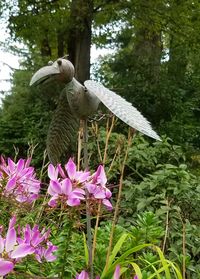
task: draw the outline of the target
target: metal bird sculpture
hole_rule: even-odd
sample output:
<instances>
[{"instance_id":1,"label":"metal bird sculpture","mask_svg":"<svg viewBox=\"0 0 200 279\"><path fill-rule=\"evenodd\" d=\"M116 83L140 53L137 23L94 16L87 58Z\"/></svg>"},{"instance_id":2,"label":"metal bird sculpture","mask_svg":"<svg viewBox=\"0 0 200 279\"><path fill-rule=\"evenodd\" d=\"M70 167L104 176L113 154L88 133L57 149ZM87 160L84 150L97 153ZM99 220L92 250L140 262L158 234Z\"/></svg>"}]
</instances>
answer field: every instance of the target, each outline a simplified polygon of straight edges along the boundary
<instances>
[{"instance_id":1,"label":"metal bird sculpture","mask_svg":"<svg viewBox=\"0 0 200 279\"><path fill-rule=\"evenodd\" d=\"M100 102L102 102L110 111L124 122L133 128L154 139L159 140L161 139L153 129L152 129L150 124L134 106L118 95L105 87L100 83L90 80L85 81L83 86L74 77L74 72L75 72L73 64L68 60L64 58L60 58L53 62L49 62L49 65L41 68L34 74L30 82L30 86L49 82L49 81L54 80L65 84L65 88L60 95L59 101L50 126L47 138L47 151L50 161L54 164L58 163L62 154L66 152L74 138L74 133L78 131L80 119L86 119L96 111Z\"/></svg>"}]
</instances>

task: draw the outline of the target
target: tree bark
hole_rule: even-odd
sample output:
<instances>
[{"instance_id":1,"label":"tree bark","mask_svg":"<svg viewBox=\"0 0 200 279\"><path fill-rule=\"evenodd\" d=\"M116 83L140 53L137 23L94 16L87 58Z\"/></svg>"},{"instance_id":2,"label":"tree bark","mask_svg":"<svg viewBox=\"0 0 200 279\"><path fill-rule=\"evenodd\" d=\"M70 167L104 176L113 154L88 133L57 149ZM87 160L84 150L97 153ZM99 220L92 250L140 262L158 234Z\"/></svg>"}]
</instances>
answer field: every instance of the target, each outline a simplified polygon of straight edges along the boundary
<instances>
[{"instance_id":1,"label":"tree bark","mask_svg":"<svg viewBox=\"0 0 200 279\"><path fill-rule=\"evenodd\" d=\"M74 64L75 68L75 76L82 84L86 80L90 78L90 59L91 37L92 32L91 30L92 26L93 8L93 0L73 0L71 4L70 25L68 40L68 48L69 60Z\"/></svg>"},{"instance_id":2,"label":"tree bark","mask_svg":"<svg viewBox=\"0 0 200 279\"><path fill-rule=\"evenodd\" d=\"M141 73L145 74L146 79L152 84L157 83L159 77L161 61L162 49L161 36L161 32L157 31L158 32L152 32L146 27L147 28L143 27L141 29L137 30L136 35L136 39L134 53L136 68L138 68Z\"/></svg>"},{"instance_id":3,"label":"tree bark","mask_svg":"<svg viewBox=\"0 0 200 279\"><path fill-rule=\"evenodd\" d=\"M40 50L42 58L43 57L48 57L50 58L52 53L51 50L51 48L49 42L48 37L44 37L46 38L42 38L44 39L42 40Z\"/></svg>"}]
</instances>

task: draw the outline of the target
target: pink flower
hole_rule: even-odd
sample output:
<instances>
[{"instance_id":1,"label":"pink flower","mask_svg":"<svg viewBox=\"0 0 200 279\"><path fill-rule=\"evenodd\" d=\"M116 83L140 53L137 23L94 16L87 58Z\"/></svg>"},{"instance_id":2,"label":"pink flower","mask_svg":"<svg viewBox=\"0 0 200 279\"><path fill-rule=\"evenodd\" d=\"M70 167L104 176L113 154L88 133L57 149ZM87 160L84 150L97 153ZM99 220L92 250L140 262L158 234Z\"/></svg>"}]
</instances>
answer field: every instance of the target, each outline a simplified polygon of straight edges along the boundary
<instances>
[{"instance_id":1,"label":"pink flower","mask_svg":"<svg viewBox=\"0 0 200 279\"><path fill-rule=\"evenodd\" d=\"M93 178L93 183L95 183L103 187L105 187L105 186L107 182L107 180L104 168L101 164L97 169L98 170L94 173Z\"/></svg>"},{"instance_id":2,"label":"pink flower","mask_svg":"<svg viewBox=\"0 0 200 279\"><path fill-rule=\"evenodd\" d=\"M100 165L95 173L91 177L91 179L89 183L86 183L86 187L89 193L90 194L92 195L94 199L101 200L108 210L112 210L112 205L109 200L111 198L112 194L108 188L107 189L106 184L107 180L104 168Z\"/></svg>"},{"instance_id":3,"label":"pink flower","mask_svg":"<svg viewBox=\"0 0 200 279\"><path fill-rule=\"evenodd\" d=\"M44 260L48 261L49 262L56 260L56 256L52 254L57 250L57 246L54 246L49 240L50 230L45 231L45 229L44 229L40 232L38 225L34 225L33 229L28 225L26 225L26 227L22 229L23 235L21 239L19 236L18 241L20 243L25 243L29 245L34 248L34 253L36 258L40 263Z\"/></svg>"},{"instance_id":4,"label":"pink flower","mask_svg":"<svg viewBox=\"0 0 200 279\"><path fill-rule=\"evenodd\" d=\"M77 274L75 279L89 279L89 274L85 271L84 270L79 274ZM96 276L95 279L100 279L100 277L98 276Z\"/></svg>"},{"instance_id":5,"label":"pink flower","mask_svg":"<svg viewBox=\"0 0 200 279\"><path fill-rule=\"evenodd\" d=\"M89 279L89 276L87 272L83 270L81 273L76 276L76 279Z\"/></svg>"},{"instance_id":6,"label":"pink flower","mask_svg":"<svg viewBox=\"0 0 200 279\"><path fill-rule=\"evenodd\" d=\"M76 166L72 159L70 158L68 162L65 166L65 168L67 172L69 178L72 182L77 183L81 183L85 182L89 178L90 172L86 171L85 172L81 171L76 171Z\"/></svg>"},{"instance_id":7,"label":"pink flower","mask_svg":"<svg viewBox=\"0 0 200 279\"><path fill-rule=\"evenodd\" d=\"M48 189L48 193L52 196L48 203L50 205L49 206L53 207L57 206L58 202L59 201L63 202L70 206L76 206L80 205L81 201L85 199L85 191L81 184L85 181L86 181L89 176L89 172L77 171L76 170L76 166L72 159L69 159L68 163L65 166L65 172L62 168L60 164L55 168L52 164L49 165L48 170L48 175L50 179L50 183ZM61 177L57 177L59 176L59 173ZM65 173L66 170L66 175Z\"/></svg>"},{"instance_id":8,"label":"pink flower","mask_svg":"<svg viewBox=\"0 0 200 279\"><path fill-rule=\"evenodd\" d=\"M10 221L8 230L5 238L3 238L0 234L0 275L3 276L7 274L12 271L16 263L22 258L34 252L34 250L30 245L23 243L19 244L17 241L16 232L14 226L16 222L16 217L12 217Z\"/></svg>"},{"instance_id":9,"label":"pink flower","mask_svg":"<svg viewBox=\"0 0 200 279\"><path fill-rule=\"evenodd\" d=\"M15 216L10 219L8 230L5 239L0 233L0 276L3 276L9 273L14 269L15 265L25 257L30 254L35 254L36 259L40 262L43 260L50 261L54 261L57 257L52 253L57 250L57 247L52 244L48 239L49 238L50 230L46 231L43 229L41 233L37 225L35 225L32 230L28 224L26 227L18 230L18 238L16 231L14 227L16 223L16 218Z\"/></svg>"},{"instance_id":10,"label":"pink flower","mask_svg":"<svg viewBox=\"0 0 200 279\"><path fill-rule=\"evenodd\" d=\"M57 251L58 248L49 241L48 241L46 245L46 248L40 245L35 251L35 256L38 262L42 263L43 260L46 260L47 262L51 262L56 260L57 257L52 253L56 251Z\"/></svg>"},{"instance_id":11,"label":"pink flower","mask_svg":"<svg viewBox=\"0 0 200 279\"><path fill-rule=\"evenodd\" d=\"M95 173L91 176L89 171L78 171L75 164L71 158L65 166L65 170L62 169L61 165L57 165L55 168L52 164L49 165L48 170L48 175L50 179L50 183L48 189L48 193L51 197L48 203L50 207L56 207L59 202L63 202L70 206L80 206L81 200L85 200L85 191L89 192L89 197L90 203L103 203L108 210L112 210L112 205L109 200L112 195L110 191L106 186L107 180L105 172L103 166L100 165Z\"/></svg>"},{"instance_id":12,"label":"pink flower","mask_svg":"<svg viewBox=\"0 0 200 279\"><path fill-rule=\"evenodd\" d=\"M69 178L59 179L58 178L58 168L55 168L50 164L48 168L48 172L50 179L51 177L50 183L48 188L48 192L52 197L48 203L51 207L53 207L57 206L58 199L59 200L65 203L70 206L76 206L80 205L81 200L84 200L85 191L83 189L79 188L73 188L73 186L72 182Z\"/></svg>"},{"instance_id":13,"label":"pink flower","mask_svg":"<svg viewBox=\"0 0 200 279\"><path fill-rule=\"evenodd\" d=\"M37 199L40 189L40 181L36 179L36 175L34 171L34 168L29 166L30 164L30 159L25 160L21 159L16 163L14 163L9 157L6 164L6 161L2 158L1 157L0 172L0 187L2 190L2 195L16 199L18 202L22 203L24 202L31 203L36 199Z\"/></svg>"}]
</instances>

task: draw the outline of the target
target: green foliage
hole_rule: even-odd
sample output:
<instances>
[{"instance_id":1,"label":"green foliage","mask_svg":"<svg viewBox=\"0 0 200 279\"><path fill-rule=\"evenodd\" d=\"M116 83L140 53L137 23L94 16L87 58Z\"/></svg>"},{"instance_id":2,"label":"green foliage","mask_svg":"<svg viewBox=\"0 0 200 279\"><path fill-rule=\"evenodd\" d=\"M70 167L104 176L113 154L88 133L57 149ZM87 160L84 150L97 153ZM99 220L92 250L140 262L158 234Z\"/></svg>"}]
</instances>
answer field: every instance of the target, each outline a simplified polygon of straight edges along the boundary
<instances>
[{"instance_id":1,"label":"green foliage","mask_svg":"<svg viewBox=\"0 0 200 279\"><path fill-rule=\"evenodd\" d=\"M114 237L114 257L110 262L111 271L113 272L117 259L123 259L125 277L134 269L142 273L142 278L169 278L170 265L176 272L175 260L181 267L185 258L188 279L197 279L200 275L199 241L200 237L199 208L200 193L199 182L199 157L200 115L199 111L200 97L199 45L200 7L199 1L165 1L161 0L141 1L137 0L123 1L113 1L95 0L93 14L93 41L98 47L114 47L113 55L101 58L98 65L94 65L93 76L130 101L148 118L159 133L166 135L161 142L146 141L143 137L137 135L130 148L126 165L120 214ZM30 89L28 84L34 70L51 59L66 53L70 36L69 32L71 25L69 18L71 1L22 1L0 1L0 12L5 22L3 10L7 12L6 21L11 34L10 43L11 49L16 52L15 41L24 42L26 49L22 70L14 72L12 94L5 98L0 113L0 153L10 156L15 153L19 156L26 157L28 150L34 149L34 163L39 169L42 163L48 127L55 107L58 91L54 86L46 87L43 93L39 89ZM57 213L45 212L40 219L41 225L49 224L53 231L53 238L59 246L58 261L54 264L46 264L42 267L34 263L19 266L18 271L26 271L33 275L56 276L62 272L64 276L73 276L85 266L84 247L81 230L73 228L71 237L69 219L59 223ZM110 138L105 165L110 186L113 192L113 203L115 203L121 166L124 157L127 130L119 121ZM90 163L93 169L103 160L107 131L102 127L94 134L94 127L90 130L89 145ZM105 261L111 225L105 221L111 216L105 216L99 231L95 262L95 270L101 274ZM15 205L10 206L5 201L1 201L1 222L6 224ZM164 253L172 262L166 261L158 247L157 252L147 249L137 252L133 259L133 249L142 248L145 243L151 243L163 249ZM22 214L22 224L26 220L33 222L41 210L40 200L37 205L37 210L25 216L28 209L24 208ZM185 225L185 255L183 255L183 229ZM125 234L128 235L121 248L119 244ZM131 251L126 262L124 255L127 251ZM106 126L103 119L98 126ZM126 270L128 263L131 269ZM63 242L67 237L69 241Z\"/></svg>"},{"instance_id":2,"label":"green foliage","mask_svg":"<svg viewBox=\"0 0 200 279\"><path fill-rule=\"evenodd\" d=\"M133 0L128 2L121 18L122 24L115 41L117 48L113 55L109 55L100 59L100 65L96 67L95 76L118 93L124 96L134 104L157 128L161 134L166 134L178 144L184 145L191 148L199 148L199 100L199 67L197 69L195 60L199 62L199 49L197 41L199 37L199 15L197 14L200 8L199 3L186 1L183 3L171 1L167 3L159 0L146 2Z\"/></svg>"},{"instance_id":3,"label":"green foliage","mask_svg":"<svg viewBox=\"0 0 200 279\"><path fill-rule=\"evenodd\" d=\"M29 88L30 72L22 70L16 72L14 78L13 93L12 95L8 95L3 102L3 106L0 113L0 130L1 134L0 145L0 153L9 157L16 149L19 157L26 157L28 149L31 148L35 149L33 163L38 166L42 166L43 155L46 145L46 139L49 126L51 119L52 112L55 108L55 92L59 92L58 86L53 84L42 88L45 89L45 93L38 88Z\"/></svg>"},{"instance_id":4,"label":"green foliage","mask_svg":"<svg viewBox=\"0 0 200 279\"><path fill-rule=\"evenodd\" d=\"M111 229L111 225L105 221L98 229L98 239L95 256L94 269L96 274L100 274L101 278L111 278L117 264L120 264L121 270L122 278L130 278L134 274L138 274L139 278L152 278L158 274L163 274L167 272L169 278L182 278L178 269L174 263L165 259L159 247L152 244L141 244L148 240L152 240L156 243L158 243L158 239L162 237L161 227L158 225L159 221L153 213L147 212L143 215L138 215L138 221L136 227L132 227L127 230L120 226L116 226L113 244L113 248L109 259L108 270L105 270L106 253ZM85 264L84 245L85 240L81 234L73 230L70 238L69 235L70 228L68 222L66 222L59 235L57 244L59 245L58 260L52 269L51 276L59 274L64 267L64 273L62 273L61 278L72 278L77 272L82 270ZM137 240L138 235L137 226L141 233L146 229L146 233L141 235L139 240ZM178 277L171 277L173 273L172 270L174 270ZM157 225L157 228L152 226ZM154 250L158 253L157 255Z\"/></svg>"}]
</instances>

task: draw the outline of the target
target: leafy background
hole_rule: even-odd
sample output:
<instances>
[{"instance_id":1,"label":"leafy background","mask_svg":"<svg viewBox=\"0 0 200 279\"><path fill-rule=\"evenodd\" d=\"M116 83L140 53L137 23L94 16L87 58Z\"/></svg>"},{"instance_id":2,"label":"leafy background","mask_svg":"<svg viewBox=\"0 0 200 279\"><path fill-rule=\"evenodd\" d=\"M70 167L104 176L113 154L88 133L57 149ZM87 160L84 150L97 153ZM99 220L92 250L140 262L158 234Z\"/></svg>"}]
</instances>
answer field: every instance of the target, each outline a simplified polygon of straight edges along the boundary
<instances>
[{"instance_id":1,"label":"leafy background","mask_svg":"<svg viewBox=\"0 0 200 279\"><path fill-rule=\"evenodd\" d=\"M67 53L71 55L72 43L78 44L78 37L85 29L84 22L91 19L91 42L100 48L113 49L113 53L99 58L92 68L92 76L131 102L146 116L156 131L163 137L163 142L155 142L140 135L136 136L130 148L125 170L123 194L115 237L115 243L122 233L127 231L133 236L124 249L150 242L159 245L168 258L176 262L180 266L185 278L200 279L200 229L199 214L200 188L199 184L200 146L200 70L199 66L200 58L200 1L156 0L107 1L103 0L85 1L75 0L71 1L55 0L36 1L32 0L10 1L2 0L0 4L1 21L5 24L10 35L5 45L1 42L1 48L22 57L20 70L13 71L11 92L5 95L0 111L0 153L6 156L26 157L34 148L33 163L39 171L43 163L48 128L59 94L55 84L42 88L30 89L28 84L33 72L48 62ZM66 264L63 274L69 278L84 266L84 250L81 229L76 227L69 245L62 241L69 231L68 219L62 216L57 224L57 213L48 212L48 218L40 218L41 225L51 225L54 239L59 245L59 260L54 264L44 265L42 269L33 264L28 267L30 274L53 276L63 267L63 254ZM108 175L108 179L113 192L113 203L115 203L120 174L120 167L126 145L127 128L118 120L110 138L107 159L105 165ZM106 119L91 122L89 141L90 165L93 170L102 159L97 148L98 144L103 155L107 131ZM106 215L101 221L95 267L98 273L105 262L105 250L109 236L111 215ZM157 256L149 249L137 254L138 262L144 266L143 277L147 278L153 272L151 268L145 268L146 262L154 262ZM36 213L30 213L27 218L22 214L22 222L29 220L33 222ZM6 222L8 218L7 214L1 214L1 224ZM9 207L1 200L1 212ZM18 42L24 43L22 48L15 47ZM41 176L46 181L45 169ZM90 2L90 13L86 12ZM186 272L183 266L184 261L186 265ZM85 46L90 49L88 41ZM23 264L19 269L25 270Z\"/></svg>"}]
</instances>

